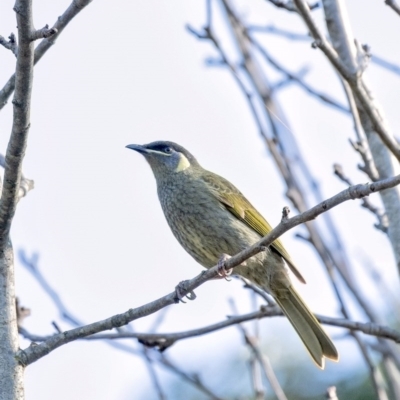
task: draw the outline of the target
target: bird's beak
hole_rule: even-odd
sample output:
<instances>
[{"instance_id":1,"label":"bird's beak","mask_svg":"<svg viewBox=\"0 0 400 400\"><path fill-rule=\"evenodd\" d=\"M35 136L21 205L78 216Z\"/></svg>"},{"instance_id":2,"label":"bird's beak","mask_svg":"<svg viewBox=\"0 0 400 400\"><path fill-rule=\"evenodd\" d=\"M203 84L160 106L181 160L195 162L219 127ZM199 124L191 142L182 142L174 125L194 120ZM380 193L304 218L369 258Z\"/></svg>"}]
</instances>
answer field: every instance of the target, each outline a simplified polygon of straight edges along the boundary
<instances>
[{"instance_id":1,"label":"bird's beak","mask_svg":"<svg viewBox=\"0 0 400 400\"><path fill-rule=\"evenodd\" d=\"M130 144L125 147L134 150L144 155L148 154L150 152L144 146L140 145L132 144Z\"/></svg>"}]
</instances>

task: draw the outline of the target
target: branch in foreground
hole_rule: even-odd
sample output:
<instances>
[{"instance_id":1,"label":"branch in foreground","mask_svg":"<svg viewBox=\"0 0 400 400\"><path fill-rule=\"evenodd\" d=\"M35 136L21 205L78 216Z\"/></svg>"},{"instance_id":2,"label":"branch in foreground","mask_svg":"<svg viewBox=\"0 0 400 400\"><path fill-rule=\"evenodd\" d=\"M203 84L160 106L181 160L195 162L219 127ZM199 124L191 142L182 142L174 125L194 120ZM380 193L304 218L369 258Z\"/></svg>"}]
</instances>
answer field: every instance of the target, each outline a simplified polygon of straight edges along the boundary
<instances>
[{"instance_id":1,"label":"branch in foreground","mask_svg":"<svg viewBox=\"0 0 400 400\"><path fill-rule=\"evenodd\" d=\"M225 269L235 268L249 258L263 251L285 232L294 227L311 220L345 201L362 198L376 192L390 188L400 184L400 175L372 183L355 185L326 200L303 213L290 219L284 220L266 236L252 246L233 256L224 263ZM36 346L32 346L17 353L17 358L21 364L28 365L36 361L57 348L72 341L83 338L96 333L125 325L134 320L150 315L163 308L177 302L175 291L156 300L141 306L113 316L104 320L57 334ZM194 278L184 282L180 286L181 295L186 296L207 281L218 276L219 267L217 265L203 272Z\"/></svg>"},{"instance_id":2,"label":"branch in foreground","mask_svg":"<svg viewBox=\"0 0 400 400\"><path fill-rule=\"evenodd\" d=\"M57 20L53 26L50 30L56 31L56 33L47 38L43 39L36 48L34 54L34 64L36 64L55 42L58 37L71 20L84 8L93 0L73 0L67 9ZM0 110L6 105L8 100L15 88L15 74L10 77L8 81L5 85L0 91Z\"/></svg>"},{"instance_id":3,"label":"branch in foreground","mask_svg":"<svg viewBox=\"0 0 400 400\"><path fill-rule=\"evenodd\" d=\"M245 342L249 347L253 355L254 361L257 361L260 368L263 373L270 384L273 392L278 400L288 400L280 384L272 367L268 357L263 354L258 344L258 336L251 336L243 325L239 323L237 325L243 336ZM230 302L232 310L236 315L237 313L236 306L232 298ZM261 391L255 390L256 396ZM252 379L256 382L257 382L257 379ZM254 389L257 389L256 384ZM263 399L264 397L259 396Z\"/></svg>"}]
</instances>

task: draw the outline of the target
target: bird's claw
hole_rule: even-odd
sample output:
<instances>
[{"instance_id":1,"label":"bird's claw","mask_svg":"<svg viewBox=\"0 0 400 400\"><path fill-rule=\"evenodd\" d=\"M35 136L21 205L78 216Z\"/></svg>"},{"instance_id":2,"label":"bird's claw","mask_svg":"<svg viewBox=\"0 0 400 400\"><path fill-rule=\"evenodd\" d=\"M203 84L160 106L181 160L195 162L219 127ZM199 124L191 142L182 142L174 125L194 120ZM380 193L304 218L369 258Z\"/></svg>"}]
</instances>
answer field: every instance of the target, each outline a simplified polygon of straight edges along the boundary
<instances>
[{"instance_id":1,"label":"bird's claw","mask_svg":"<svg viewBox=\"0 0 400 400\"><path fill-rule=\"evenodd\" d=\"M224 278L228 281L230 281L231 280L227 278L232 274L233 270L232 268L231 268L227 270L225 267L225 261L232 257L226 254L222 254L222 255L218 261L217 267L218 269L218 274L219 276Z\"/></svg>"},{"instance_id":2,"label":"bird's claw","mask_svg":"<svg viewBox=\"0 0 400 400\"><path fill-rule=\"evenodd\" d=\"M196 295L193 290L188 292L187 291L187 285L188 281L181 281L175 288L175 295L174 299L175 303L180 303L178 302L187 303L182 299L185 297L190 300L195 300L197 296Z\"/></svg>"}]
</instances>

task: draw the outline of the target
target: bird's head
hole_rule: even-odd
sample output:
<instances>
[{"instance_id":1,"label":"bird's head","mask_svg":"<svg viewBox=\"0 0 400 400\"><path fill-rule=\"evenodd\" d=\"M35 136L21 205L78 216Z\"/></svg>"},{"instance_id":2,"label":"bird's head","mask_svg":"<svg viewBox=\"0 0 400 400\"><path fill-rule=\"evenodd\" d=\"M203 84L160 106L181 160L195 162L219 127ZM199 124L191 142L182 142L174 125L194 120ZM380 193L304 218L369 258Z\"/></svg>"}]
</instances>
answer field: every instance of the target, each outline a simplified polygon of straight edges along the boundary
<instances>
[{"instance_id":1,"label":"bird's head","mask_svg":"<svg viewBox=\"0 0 400 400\"><path fill-rule=\"evenodd\" d=\"M151 167L156 178L156 179L173 175L188 170L189 168L198 167L199 165L196 159L191 153L181 146L173 142L167 141L158 141L143 145L130 144L125 147L134 150L143 155Z\"/></svg>"}]
</instances>

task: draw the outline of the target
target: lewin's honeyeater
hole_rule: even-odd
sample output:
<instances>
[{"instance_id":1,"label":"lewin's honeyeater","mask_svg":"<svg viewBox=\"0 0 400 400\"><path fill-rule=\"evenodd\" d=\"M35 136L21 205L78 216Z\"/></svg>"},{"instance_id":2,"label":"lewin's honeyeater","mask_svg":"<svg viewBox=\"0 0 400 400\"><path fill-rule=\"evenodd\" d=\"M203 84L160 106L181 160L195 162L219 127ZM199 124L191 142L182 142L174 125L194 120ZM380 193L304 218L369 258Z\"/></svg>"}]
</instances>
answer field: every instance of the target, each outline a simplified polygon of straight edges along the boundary
<instances>
[{"instance_id":1,"label":"lewin's honeyeater","mask_svg":"<svg viewBox=\"0 0 400 400\"><path fill-rule=\"evenodd\" d=\"M202 168L192 154L181 146L172 142L158 141L145 145L128 145L127 147L138 152L144 156L150 165L156 179L159 200L168 223L177 240L192 257L204 267L210 268L218 263L222 255L234 255L258 241L273 229L269 224L236 187L225 179ZM319 368L324 368L324 357L338 361L338 353L334 345L317 320L292 285L285 264L301 282L306 283L279 239L266 250L250 258L246 263L235 268L234 272L249 280L271 294L295 329Z\"/></svg>"}]
</instances>

